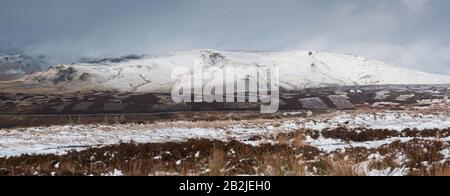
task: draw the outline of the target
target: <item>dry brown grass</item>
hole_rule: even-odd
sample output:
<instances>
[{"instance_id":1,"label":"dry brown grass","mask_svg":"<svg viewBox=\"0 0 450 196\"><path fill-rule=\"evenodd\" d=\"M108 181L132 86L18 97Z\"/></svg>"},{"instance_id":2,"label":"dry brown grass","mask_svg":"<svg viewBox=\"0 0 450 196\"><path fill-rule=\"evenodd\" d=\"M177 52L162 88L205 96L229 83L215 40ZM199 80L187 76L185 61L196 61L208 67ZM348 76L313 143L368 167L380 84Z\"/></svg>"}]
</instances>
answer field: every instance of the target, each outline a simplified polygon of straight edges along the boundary
<instances>
[{"instance_id":1,"label":"dry brown grass","mask_svg":"<svg viewBox=\"0 0 450 196\"><path fill-rule=\"evenodd\" d=\"M290 145L291 138L286 134L280 134L276 136L276 140L278 144L283 145Z\"/></svg>"},{"instance_id":2,"label":"dry brown grass","mask_svg":"<svg viewBox=\"0 0 450 196\"><path fill-rule=\"evenodd\" d=\"M437 167L436 165L432 171L433 172L432 175L435 176L450 176L450 166L448 165L438 165Z\"/></svg>"},{"instance_id":3,"label":"dry brown grass","mask_svg":"<svg viewBox=\"0 0 450 196\"><path fill-rule=\"evenodd\" d=\"M357 164L350 158L346 158L339 156L335 156L337 157L329 157L324 159L323 161L325 164L326 171L327 175L332 176L364 176L364 172L357 168Z\"/></svg>"},{"instance_id":4,"label":"dry brown grass","mask_svg":"<svg viewBox=\"0 0 450 196\"><path fill-rule=\"evenodd\" d=\"M408 174L410 176L450 176L450 165L446 164L436 164L438 165L434 165L430 168L425 168L415 169Z\"/></svg>"},{"instance_id":5,"label":"dry brown grass","mask_svg":"<svg viewBox=\"0 0 450 196\"><path fill-rule=\"evenodd\" d=\"M325 153L316 148L303 143L304 133L301 131L291 133L281 134L276 137L278 144L263 144L259 146L250 146L237 141L228 142L204 140L190 140L185 142L175 143L145 144L130 144L126 143L98 148L93 148L78 152L71 152L63 156L51 155L26 155L18 157L0 158L0 176L47 175L65 176L92 175L98 176L110 174L116 170L120 170L126 176L146 176L150 175L165 176L169 175L222 176L249 175L284 176L322 175L327 176L366 176L360 164L367 161L372 161L368 169L384 170L388 168L394 169L404 167L410 169L408 175L429 176L449 176L450 170L449 162L443 164L441 151L449 147L447 143L418 139L407 142L397 142L374 149L359 148L349 148L342 152ZM368 160L368 156L377 153L384 159ZM404 162L397 163L396 158L401 155Z\"/></svg>"},{"instance_id":6,"label":"dry brown grass","mask_svg":"<svg viewBox=\"0 0 450 196\"><path fill-rule=\"evenodd\" d=\"M439 141L419 141L416 139L408 143L403 144L403 148L408 159L407 165L411 168L421 169L426 166L422 163L426 162L429 163L433 163L441 161L444 157L443 156L440 152L444 147L444 146L443 142Z\"/></svg>"},{"instance_id":7,"label":"dry brown grass","mask_svg":"<svg viewBox=\"0 0 450 196\"><path fill-rule=\"evenodd\" d=\"M147 176L151 174L155 171L163 169L163 168L158 169L158 165L153 161L151 161L147 159L136 159L138 160L134 160L130 161L130 164L122 170L125 175L130 176Z\"/></svg>"},{"instance_id":8,"label":"dry brown grass","mask_svg":"<svg viewBox=\"0 0 450 196\"><path fill-rule=\"evenodd\" d=\"M216 147L215 147L211 149L210 158L208 165L209 173L210 176L220 176L224 175L224 171L223 170L225 166L225 153L223 149Z\"/></svg>"},{"instance_id":9,"label":"dry brown grass","mask_svg":"<svg viewBox=\"0 0 450 196\"><path fill-rule=\"evenodd\" d=\"M390 168L392 169L397 167L398 165L395 161L395 157L391 156L386 156L384 159L380 160L374 160L370 162L369 169L384 170Z\"/></svg>"},{"instance_id":10,"label":"dry brown grass","mask_svg":"<svg viewBox=\"0 0 450 196\"><path fill-rule=\"evenodd\" d=\"M300 148L304 146L305 134L305 132L303 131L294 131L296 132L286 133L282 133L277 135L276 138L277 143L281 145L285 145L290 146L294 148Z\"/></svg>"},{"instance_id":11,"label":"dry brown grass","mask_svg":"<svg viewBox=\"0 0 450 196\"><path fill-rule=\"evenodd\" d=\"M292 140L292 146L296 148L299 148L304 146L305 144L304 145L305 136L304 132L295 132Z\"/></svg>"},{"instance_id":12,"label":"dry brown grass","mask_svg":"<svg viewBox=\"0 0 450 196\"><path fill-rule=\"evenodd\" d=\"M306 176L305 167L302 162L296 158L294 152L283 151L282 152L278 152L266 153L262 155L262 160L258 166L262 169L262 173L266 176Z\"/></svg>"}]
</instances>

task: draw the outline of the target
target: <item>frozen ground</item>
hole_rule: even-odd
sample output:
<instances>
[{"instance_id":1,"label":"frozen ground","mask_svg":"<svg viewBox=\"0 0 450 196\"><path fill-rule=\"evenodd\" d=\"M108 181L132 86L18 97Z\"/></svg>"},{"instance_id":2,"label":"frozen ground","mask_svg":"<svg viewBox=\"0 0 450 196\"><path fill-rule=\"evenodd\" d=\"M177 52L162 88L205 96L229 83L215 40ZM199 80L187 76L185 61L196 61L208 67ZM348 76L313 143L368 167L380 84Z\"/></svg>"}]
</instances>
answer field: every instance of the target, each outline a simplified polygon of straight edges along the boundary
<instances>
[{"instance_id":1,"label":"frozen ground","mask_svg":"<svg viewBox=\"0 0 450 196\"><path fill-rule=\"evenodd\" d=\"M375 112L357 111L337 112L311 114L306 117L295 116L296 113L284 113L285 119L261 119L234 121L191 121L160 122L149 124L118 124L114 125L94 124L6 129L0 129L0 175L65 175L69 174L94 175L213 175L217 174L238 175L360 175L383 176L424 175L450 175L449 165L450 161L450 118L446 112L393 111ZM210 163L218 160L221 166L215 173L211 171ZM273 172L270 168L277 166L281 168L288 167L295 170ZM222 146L218 155L213 153L216 145ZM45 154L50 156L19 156L24 154ZM75 172L74 164L80 166ZM67 153L73 149L79 152ZM226 159L216 158L223 155ZM36 162L28 160L40 160Z\"/></svg>"},{"instance_id":2,"label":"frozen ground","mask_svg":"<svg viewBox=\"0 0 450 196\"><path fill-rule=\"evenodd\" d=\"M386 112L355 114L343 112L339 112L307 118L293 118L277 120L233 121L203 122L164 122L152 124L133 124L99 125L90 124L86 125L76 125L41 127L6 129L0 129L0 156L15 156L25 154L46 154L51 153L62 154L70 150L81 150L86 148L117 144L121 142L152 143L179 142L194 139L205 139L227 141L234 140L253 145L259 145L263 143L275 143L276 134L293 132L301 130L308 130L320 132L326 130L332 130L340 127L349 130L391 130L399 132L406 129L428 130L433 129L445 129L450 128L450 117L444 114L425 114L393 111ZM350 147L357 147L376 148L399 140L405 142L414 139L413 137L395 137L378 140L362 142L345 141L338 139L326 138L322 136L314 138L307 136L304 143L317 147L325 152L329 152ZM439 138L443 141L449 141L450 138ZM448 150L443 153L448 155Z\"/></svg>"}]
</instances>

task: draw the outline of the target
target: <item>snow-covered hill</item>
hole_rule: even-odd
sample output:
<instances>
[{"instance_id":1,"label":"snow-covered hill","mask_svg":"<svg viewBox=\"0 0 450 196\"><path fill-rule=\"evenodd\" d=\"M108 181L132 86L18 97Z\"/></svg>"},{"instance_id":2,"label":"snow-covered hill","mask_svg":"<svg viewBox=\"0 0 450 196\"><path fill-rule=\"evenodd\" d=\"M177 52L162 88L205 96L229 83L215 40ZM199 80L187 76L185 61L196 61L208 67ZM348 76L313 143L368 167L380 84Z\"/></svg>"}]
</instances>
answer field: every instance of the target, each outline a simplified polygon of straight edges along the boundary
<instances>
[{"instance_id":1,"label":"snow-covered hill","mask_svg":"<svg viewBox=\"0 0 450 196\"><path fill-rule=\"evenodd\" d=\"M203 61L204 75L211 75L226 67L235 66L238 80L245 80L257 76L244 68L253 67L278 67L280 72L280 87L289 90L295 90L313 87L320 87L340 85L366 85L389 84L450 84L450 76L432 74L396 67L380 62L352 55L327 53L315 51L260 52L200 50L194 50L159 56L136 56L132 58L123 58L119 60L110 60L105 59L78 64L68 65L58 65L44 72L33 74L22 79L25 84L45 86L57 86L72 90L114 90L124 92L159 92L166 93L170 91L174 84L178 84L189 79L194 73L193 69L195 60ZM191 70L176 79L171 79L171 72L178 67L185 67Z\"/></svg>"}]
</instances>

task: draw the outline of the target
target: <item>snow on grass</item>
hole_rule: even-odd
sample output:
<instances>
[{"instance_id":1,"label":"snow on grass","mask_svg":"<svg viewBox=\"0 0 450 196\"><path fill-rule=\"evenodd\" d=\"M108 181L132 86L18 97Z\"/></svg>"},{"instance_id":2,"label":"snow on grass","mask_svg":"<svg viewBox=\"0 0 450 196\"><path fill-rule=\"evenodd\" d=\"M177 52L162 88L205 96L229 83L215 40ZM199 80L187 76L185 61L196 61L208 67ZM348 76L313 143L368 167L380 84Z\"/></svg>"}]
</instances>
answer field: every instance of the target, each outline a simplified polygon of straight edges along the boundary
<instances>
[{"instance_id":1,"label":"snow on grass","mask_svg":"<svg viewBox=\"0 0 450 196\"><path fill-rule=\"evenodd\" d=\"M384 139L386 140L379 140L363 142L346 142L339 139L324 138L322 137L315 139L308 137L306 141L305 142L310 145L316 147L325 152L329 153L338 150L344 150L347 148L363 147L368 148L376 148L380 147L384 145L390 144L396 141L407 142L413 139L408 137L404 138L399 137Z\"/></svg>"},{"instance_id":2,"label":"snow on grass","mask_svg":"<svg viewBox=\"0 0 450 196\"><path fill-rule=\"evenodd\" d=\"M427 129L444 129L450 127L450 118L442 114L429 115L421 114L412 114L404 112L384 112L373 114L352 114L340 112L335 112L331 117L319 116L308 118L298 118L286 120L270 121L254 121L218 123L212 122L206 124L199 122L175 122L171 124L150 124L84 125L76 125L41 127L6 129L0 129L0 157L28 154L63 154L70 150L81 150L90 147L110 145L122 142L151 143L180 142L192 139L203 139L227 141L236 140L251 145L259 145L263 143L277 143L271 138L280 133L285 133L307 129L319 131L341 127L345 127L349 129L363 128L376 129L387 129L400 131L407 128L420 130ZM306 137L305 143L317 147L326 152L353 147L375 148L398 140L406 142L414 138L390 138L383 140L363 142L345 142L338 139L329 139L321 136L317 139ZM444 138L441 140L450 140L450 138Z\"/></svg>"},{"instance_id":3,"label":"snow on grass","mask_svg":"<svg viewBox=\"0 0 450 196\"><path fill-rule=\"evenodd\" d=\"M191 139L201 139L220 140L224 141L231 140L244 141L256 135L265 135L289 131L293 131L288 128L277 128L264 126L259 128L255 127L246 128L237 126L231 127L227 129L211 128L182 128L178 127L166 128L150 128L146 125L134 124L118 125L83 125L63 126L37 127L21 129L6 129L0 130L0 156L12 156L24 154L63 154L68 150L84 149L93 146L101 146L115 144L122 142L151 143L178 142L185 141ZM249 144L258 145L259 142L249 142Z\"/></svg>"},{"instance_id":4,"label":"snow on grass","mask_svg":"<svg viewBox=\"0 0 450 196\"><path fill-rule=\"evenodd\" d=\"M109 173L103 174L100 176L124 176L123 172L120 170L114 169L114 171Z\"/></svg>"},{"instance_id":5,"label":"snow on grass","mask_svg":"<svg viewBox=\"0 0 450 196\"><path fill-rule=\"evenodd\" d=\"M441 153L444 157L444 159L450 159L450 149L445 149L441 151Z\"/></svg>"},{"instance_id":6,"label":"snow on grass","mask_svg":"<svg viewBox=\"0 0 450 196\"><path fill-rule=\"evenodd\" d=\"M342 127L350 129L364 128L369 129L384 129L400 131L407 129L415 129L419 130L430 129L445 129L450 127L450 117L446 115L440 114L433 115L431 114L420 114L418 113L414 114L403 112L391 111L393 112L382 112L373 114L367 113L353 115L346 113L341 113L327 120L317 121L317 120L306 122L304 128L314 130L335 129L339 127Z\"/></svg>"},{"instance_id":7,"label":"snow on grass","mask_svg":"<svg viewBox=\"0 0 450 196\"><path fill-rule=\"evenodd\" d=\"M362 147L370 149L378 148L382 146L390 144L397 141L404 143L406 143L416 138L411 137L394 137L381 140L368 141L364 142L346 142L339 139L335 139L320 137L317 139L313 139L308 136L305 142L310 145L316 147L324 152L328 153L339 150L344 150L347 148L353 148ZM435 138L425 137L421 140L432 141L436 140L444 142L450 142L450 137L442 138ZM445 150L441 152L445 157L445 153L449 153Z\"/></svg>"},{"instance_id":8,"label":"snow on grass","mask_svg":"<svg viewBox=\"0 0 450 196\"><path fill-rule=\"evenodd\" d=\"M367 176L404 176L408 173L409 169L405 167L401 167L403 168L387 168L383 170L379 170L373 169L367 172L366 171Z\"/></svg>"},{"instance_id":9,"label":"snow on grass","mask_svg":"<svg viewBox=\"0 0 450 196\"><path fill-rule=\"evenodd\" d=\"M409 168L402 166L389 167L384 169L378 169L370 168L372 161L377 160L381 160L385 157L383 157L378 154L374 154L368 157L368 161L363 162L356 165L356 169L368 176L405 176L409 172ZM398 165L402 165L403 161L399 163L398 164ZM404 158L400 157L400 160Z\"/></svg>"}]
</instances>

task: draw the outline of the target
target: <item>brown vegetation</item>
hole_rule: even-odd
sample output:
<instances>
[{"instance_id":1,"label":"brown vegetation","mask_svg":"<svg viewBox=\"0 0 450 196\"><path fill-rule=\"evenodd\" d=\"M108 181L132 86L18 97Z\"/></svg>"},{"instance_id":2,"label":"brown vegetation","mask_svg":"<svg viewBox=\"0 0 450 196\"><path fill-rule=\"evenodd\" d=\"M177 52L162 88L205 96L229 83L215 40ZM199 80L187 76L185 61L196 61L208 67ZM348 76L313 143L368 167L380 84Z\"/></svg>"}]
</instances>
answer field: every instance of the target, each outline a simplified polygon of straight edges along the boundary
<instances>
[{"instance_id":1,"label":"brown vegetation","mask_svg":"<svg viewBox=\"0 0 450 196\"><path fill-rule=\"evenodd\" d=\"M95 147L80 151L71 151L64 155L25 155L17 157L0 158L0 176L23 176L36 175L43 176L52 175L63 176L74 175L78 176L91 175L112 175L117 170L128 176L173 175L229 176L242 175L289 176L319 175L336 176L364 176L369 172L360 166L366 165L368 170L387 171L393 171L397 168L406 168L404 175L421 176L450 176L450 161L444 159L443 150L450 147L448 142L420 138L435 135L441 136L447 134L449 130L428 130L424 131L408 130L401 132L378 130L365 130L359 133L353 130L337 129L334 134L331 130L321 134L316 131L306 131L300 130L293 132L280 134L267 139L273 139L276 143L257 146L247 145L237 141L228 141L192 140L178 143L142 144L129 143L100 147ZM398 141L372 149L357 147L326 153L321 151L317 148L310 146L304 141L306 137L317 138L321 136L329 137L346 141L371 141L391 137L408 136L417 138L407 142ZM252 138L257 140L262 138Z\"/></svg>"}]
</instances>

